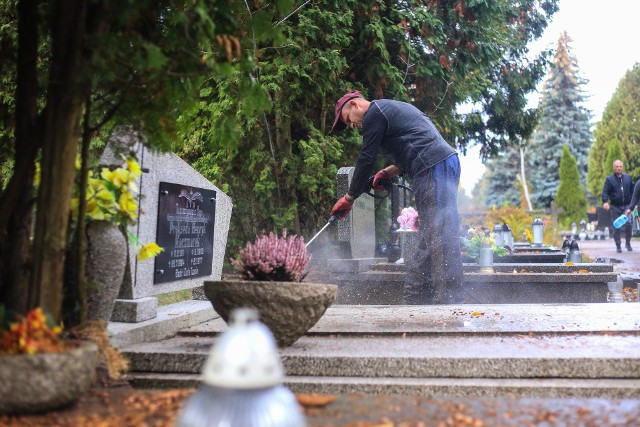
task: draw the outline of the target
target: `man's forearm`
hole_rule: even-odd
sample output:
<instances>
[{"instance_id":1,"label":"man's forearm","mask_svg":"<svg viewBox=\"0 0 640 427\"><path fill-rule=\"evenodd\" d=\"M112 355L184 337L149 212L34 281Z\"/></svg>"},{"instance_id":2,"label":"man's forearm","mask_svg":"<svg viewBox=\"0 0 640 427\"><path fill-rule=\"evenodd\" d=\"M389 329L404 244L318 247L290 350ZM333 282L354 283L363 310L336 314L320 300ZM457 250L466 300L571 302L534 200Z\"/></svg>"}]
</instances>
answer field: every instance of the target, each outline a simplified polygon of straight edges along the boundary
<instances>
[{"instance_id":1,"label":"man's forearm","mask_svg":"<svg viewBox=\"0 0 640 427\"><path fill-rule=\"evenodd\" d=\"M395 165L390 165L384 168L384 170L392 177L398 176L402 174L402 170Z\"/></svg>"}]
</instances>

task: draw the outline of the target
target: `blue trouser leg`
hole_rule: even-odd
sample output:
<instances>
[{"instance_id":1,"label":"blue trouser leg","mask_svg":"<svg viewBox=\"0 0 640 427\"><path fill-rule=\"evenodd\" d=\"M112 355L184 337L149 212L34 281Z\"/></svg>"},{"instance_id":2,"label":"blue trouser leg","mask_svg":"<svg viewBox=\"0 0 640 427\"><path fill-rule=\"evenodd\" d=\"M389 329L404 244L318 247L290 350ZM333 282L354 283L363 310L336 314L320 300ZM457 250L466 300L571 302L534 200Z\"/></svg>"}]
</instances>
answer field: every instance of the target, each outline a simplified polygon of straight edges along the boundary
<instances>
[{"instance_id":1,"label":"blue trouser leg","mask_svg":"<svg viewBox=\"0 0 640 427\"><path fill-rule=\"evenodd\" d=\"M407 260L407 271L404 287L404 304L437 304L462 302L462 296L464 280L460 249L459 230L459 220L457 206L457 193L460 176L460 164L456 154L430 168L425 174L413 178L413 187L420 223L417 247L412 257Z\"/></svg>"}]
</instances>

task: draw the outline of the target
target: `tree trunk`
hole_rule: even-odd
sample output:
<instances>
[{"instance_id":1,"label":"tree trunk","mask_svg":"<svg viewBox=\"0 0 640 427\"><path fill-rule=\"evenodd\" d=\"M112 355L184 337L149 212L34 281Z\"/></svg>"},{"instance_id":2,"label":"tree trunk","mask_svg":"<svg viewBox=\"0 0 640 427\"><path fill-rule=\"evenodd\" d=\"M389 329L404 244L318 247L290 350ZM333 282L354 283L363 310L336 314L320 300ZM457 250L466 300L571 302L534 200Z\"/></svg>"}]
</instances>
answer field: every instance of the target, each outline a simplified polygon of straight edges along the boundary
<instances>
[{"instance_id":1,"label":"tree trunk","mask_svg":"<svg viewBox=\"0 0 640 427\"><path fill-rule=\"evenodd\" d=\"M27 286L30 280L32 268L30 256L30 244L33 201L33 178L35 171L34 162L40 143L37 121L37 47L38 43L37 22L37 0L21 0L18 5L18 46L16 92L15 135L15 160L14 173L0 200L0 239L2 243L0 250L0 300L11 314L25 314L30 308L30 293Z\"/></svg>"},{"instance_id":2,"label":"tree trunk","mask_svg":"<svg viewBox=\"0 0 640 427\"><path fill-rule=\"evenodd\" d=\"M82 54L83 42L86 36L85 27L87 2L80 0L54 3L51 22L55 23L52 30L52 58L47 95L47 106L44 113L43 131L43 146L40 187L36 220L36 228L33 246L33 257L35 264L32 286L35 291L35 303L40 306L57 321L60 319L62 303L62 288L70 202L75 171L74 163L79 138L82 103L86 96L84 86L81 82Z\"/></svg>"},{"instance_id":3,"label":"tree trunk","mask_svg":"<svg viewBox=\"0 0 640 427\"><path fill-rule=\"evenodd\" d=\"M282 159L287 159L291 158L292 154L291 117L288 116L276 110L275 115L275 133L276 147L277 147ZM291 228L295 234L300 235L301 231L300 221L297 207L296 206L293 216L293 223ZM287 200L284 201L285 205L290 205L297 200L296 189L296 185L287 185L290 189L287 195ZM290 182L287 178L289 172L284 170L280 170L281 176L284 176L284 182ZM279 101L280 97L277 98Z\"/></svg>"},{"instance_id":4,"label":"tree trunk","mask_svg":"<svg viewBox=\"0 0 640 427\"><path fill-rule=\"evenodd\" d=\"M524 147L520 145L520 157L521 175L520 177L522 182L525 199L527 203L527 207L529 211L533 210L527 184L526 177L525 168L525 164Z\"/></svg>"}]
</instances>

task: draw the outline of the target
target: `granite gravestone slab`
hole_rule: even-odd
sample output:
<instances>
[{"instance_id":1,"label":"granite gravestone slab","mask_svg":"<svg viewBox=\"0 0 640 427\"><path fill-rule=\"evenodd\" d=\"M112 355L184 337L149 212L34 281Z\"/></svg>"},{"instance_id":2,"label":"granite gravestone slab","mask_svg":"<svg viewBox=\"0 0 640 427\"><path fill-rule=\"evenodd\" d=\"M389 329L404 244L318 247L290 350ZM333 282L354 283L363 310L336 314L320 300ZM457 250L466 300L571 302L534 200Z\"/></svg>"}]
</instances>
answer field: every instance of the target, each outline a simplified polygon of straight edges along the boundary
<instances>
[{"instance_id":1,"label":"granite gravestone slab","mask_svg":"<svg viewBox=\"0 0 640 427\"><path fill-rule=\"evenodd\" d=\"M125 322L138 322L154 318L157 314L157 295L192 288L194 295L203 294L202 287L205 280L219 280L221 276L233 203L229 197L174 153L157 153L146 148L138 134L131 131L120 131L113 136L99 161L102 166L120 166L123 161L118 152L126 152L134 154L138 160L143 172L137 183L138 189L139 217L137 223L129 228L129 232L135 236L141 244L158 241L169 236L174 242L173 247L165 240L165 251L160 258L139 262L135 248L129 247L129 264L111 320ZM160 209L163 192L170 190L178 195L173 203L174 214L189 216L193 213L207 216L206 221L199 217L194 221L179 222L184 231L189 226L189 237L177 232L182 237L195 240L183 241L182 245L192 245L188 247L175 248L177 218L173 218L174 232L166 210L163 215ZM167 270L163 278L157 281L156 270ZM202 201L193 196L199 191ZM172 251L176 249L185 249L184 253ZM179 197L183 190L188 197ZM176 275L180 262L182 270Z\"/></svg>"},{"instance_id":2,"label":"granite gravestone slab","mask_svg":"<svg viewBox=\"0 0 640 427\"><path fill-rule=\"evenodd\" d=\"M362 195L354 203L351 213L339 222L338 233L338 241L343 250L346 258L373 258L375 254L375 212L374 199L366 195ZM354 167L341 167L337 174L337 189L338 195L342 195L347 192L353 175Z\"/></svg>"},{"instance_id":3,"label":"granite gravestone slab","mask_svg":"<svg viewBox=\"0 0 640 427\"><path fill-rule=\"evenodd\" d=\"M186 188L182 185L170 183L160 182L160 194L158 206L157 243L165 250L155 258L154 284L211 275L212 269L213 241L214 231L216 191L197 188Z\"/></svg>"}]
</instances>

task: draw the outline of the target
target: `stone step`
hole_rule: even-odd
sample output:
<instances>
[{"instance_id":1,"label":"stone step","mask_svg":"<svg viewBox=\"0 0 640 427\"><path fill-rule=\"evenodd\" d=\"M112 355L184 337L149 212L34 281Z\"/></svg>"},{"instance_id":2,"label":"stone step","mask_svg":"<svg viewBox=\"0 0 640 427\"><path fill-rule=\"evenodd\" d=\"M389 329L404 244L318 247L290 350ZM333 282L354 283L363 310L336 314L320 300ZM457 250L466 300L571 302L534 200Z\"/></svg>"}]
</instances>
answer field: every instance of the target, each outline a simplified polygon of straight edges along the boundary
<instances>
[{"instance_id":1,"label":"stone step","mask_svg":"<svg viewBox=\"0 0 640 427\"><path fill-rule=\"evenodd\" d=\"M572 276L574 283L567 277L561 282L551 275L544 277L540 275L526 279L523 275L517 278L497 278L498 274L488 274L478 273L474 275L465 273L464 297L467 303L492 304L521 304L530 303L539 304L562 303L607 303L608 289L607 282L616 281L616 275L612 273L595 273L583 282L581 277ZM367 272L358 274L337 273L330 279L339 286L335 304L392 305L399 305L403 303L404 275L400 273Z\"/></svg>"},{"instance_id":2,"label":"stone step","mask_svg":"<svg viewBox=\"0 0 640 427\"><path fill-rule=\"evenodd\" d=\"M614 265L603 263L589 263L569 265L565 263L494 263L493 267L496 272L510 273L515 271L521 273L527 272L544 273L569 274L609 273L614 271ZM366 270L376 271L399 272L406 272L406 264L399 264L384 262L376 262L366 266ZM357 272L355 271L349 271L360 266L356 264L342 263L344 264L336 264L333 271L336 272ZM478 272L480 266L476 263L463 263L464 272ZM338 269L343 267L343 271Z\"/></svg>"},{"instance_id":3,"label":"stone step","mask_svg":"<svg viewBox=\"0 0 640 427\"><path fill-rule=\"evenodd\" d=\"M331 306L320 320L306 335L289 347L279 351L287 376L286 382L295 392L344 393L414 394L451 396L618 397L640 397L640 312L636 303L611 304L540 305L380 306ZM203 323L183 329L178 336L158 342L139 343L120 348L130 361L129 378L134 386L142 388L177 387L196 387L199 382L199 373L219 333L226 330L226 324L219 317Z\"/></svg>"},{"instance_id":4,"label":"stone step","mask_svg":"<svg viewBox=\"0 0 640 427\"><path fill-rule=\"evenodd\" d=\"M499 397L504 396L515 397L550 398L585 398L636 399L640 398L640 380L636 379L520 379L454 378L397 378L391 377L379 378L338 377L316 376L286 376L283 384L296 393L314 393L338 395L391 395L453 397ZM197 388L201 383L200 374L150 373L130 372L127 377L130 384L136 388L154 389L177 388Z\"/></svg>"},{"instance_id":5,"label":"stone step","mask_svg":"<svg viewBox=\"0 0 640 427\"><path fill-rule=\"evenodd\" d=\"M498 334L559 333L635 334L640 332L640 306L633 303L605 304L514 304L494 306L478 304L472 305L393 306L383 305L331 305L313 328L307 332L307 336L358 335L388 335L408 333L423 334L481 334L494 335ZM180 330L179 335L197 337L214 337L227 329L226 322L217 316L211 320Z\"/></svg>"},{"instance_id":6,"label":"stone step","mask_svg":"<svg viewBox=\"0 0 640 427\"><path fill-rule=\"evenodd\" d=\"M527 272L519 271L514 273L513 269L507 270L502 269L502 271L495 271L492 273L485 273L477 271L465 271L464 276L465 282L489 282L498 284L508 282L526 285L526 284L538 282L547 284L562 283L591 283L596 282L600 283L615 282L619 273L612 272L565 273L545 272ZM332 273L332 279L339 282L356 281L365 283L388 282L399 282L404 283L405 271L390 271L370 270L370 271L355 273Z\"/></svg>"},{"instance_id":7,"label":"stone step","mask_svg":"<svg viewBox=\"0 0 640 427\"><path fill-rule=\"evenodd\" d=\"M404 334L399 336L331 336L303 337L280 353L286 374L290 376L383 377L427 378L432 377L484 378L640 378L640 334L631 336L605 336L597 334L513 334L494 336L460 335L426 335ZM124 349L124 355L130 360L130 369L134 371L177 373L199 373L216 338L177 337L157 343L144 343Z\"/></svg>"}]
</instances>

